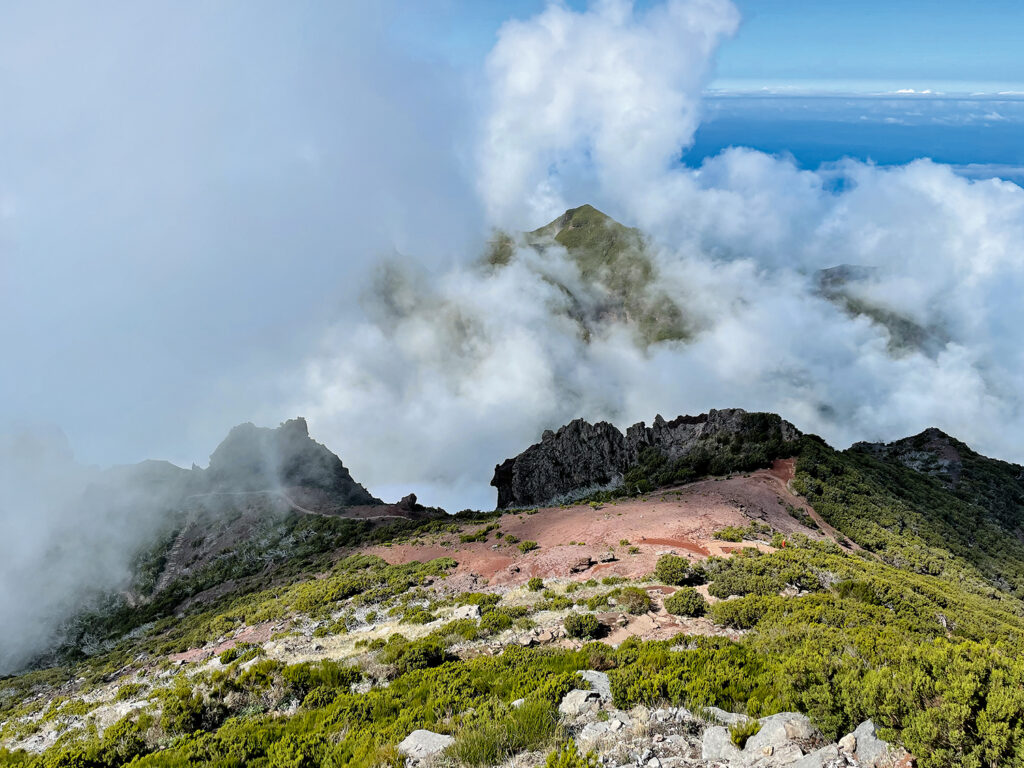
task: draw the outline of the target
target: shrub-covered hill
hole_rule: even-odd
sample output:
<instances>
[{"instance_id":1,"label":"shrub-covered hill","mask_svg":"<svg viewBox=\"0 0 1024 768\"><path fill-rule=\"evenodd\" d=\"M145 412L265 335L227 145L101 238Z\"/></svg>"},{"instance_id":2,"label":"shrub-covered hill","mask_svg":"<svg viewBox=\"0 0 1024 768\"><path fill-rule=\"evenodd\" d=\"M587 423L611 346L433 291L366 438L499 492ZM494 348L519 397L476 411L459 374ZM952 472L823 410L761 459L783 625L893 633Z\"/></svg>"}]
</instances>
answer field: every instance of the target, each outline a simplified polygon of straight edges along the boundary
<instances>
[{"instance_id":1,"label":"shrub-covered hill","mask_svg":"<svg viewBox=\"0 0 1024 768\"><path fill-rule=\"evenodd\" d=\"M668 279L663 261L658 258L658 244L638 229L624 225L588 204L570 209L539 229L522 233L496 232L482 261L485 270L503 270L516 261L524 261L543 275L544 279L559 288L567 300L565 313L577 324L584 340L598 334L609 319L627 324L640 345L687 342L699 332L706 321L687 299L687 287L676 274ZM934 325L923 325L908 316L892 310L871 297L873 283L877 281L882 271L876 266L843 264L807 275L818 295L849 315L863 318L886 332L890 354L897 357L916 351L934 357L949 339L945 331ZM567 279L563 270L551 267L553 261L563 255L576 269L579 279Z\"/></svg>"},{"instance_id":2,"label":"shrub-covered hill","mask_svg":"<svg viewBox=\"0 0 1024 768\"><path fill-rule=\"evenodd\" d=\"M846 452L836 452L817 439L806 438L801 448L793 487L807 498L822 517L864 548L878 554L883 560L916 573L945 575L977 584L985 583L1022 598L1024 591L1024 468L981 456L963 444L933 429L919 435L885 446L859 443Z\"/></svg>"},{"instance_id":3,"label":"shrub-covered hill","mask_svg":"<svg viewBox=\"0 0 1024 768\"><path fill-rule=\"evenodd\" d=\"M579 326L581 335L587 340L609 320L624 322L633 330L638 342L643 345L684 340L692 335L694 322L659 283L660 273L652 245L639 230L624 226L589 204L568 210L548 224L534 231L513 236L504 232L497 233L485 258L487 269L502 269L522 256L520 248L544 261L553 250L564 254L578 269L580 280L567 280L556 270L545 271L545 279L558 286L568 299L568 314Z\"/></svg>"},{"instance_id":4,"label":"shrub-covered hill","mask_svg":"<svg viewBox=\"0 0 1024 768\"><path fill-rule=\"evenodd\" d=\"M805 712L820 733L800 749L833 742L871 718L883 738L909 749L920 766L1024 766L1024 605L1019 596L1020 468L981 457L955 441L932 432L894 444L835 451L814 437L797 436L762 452L766 431L752 430L758 451L733 438L686 464L646 451L629 471L630 485L573 508L610 520L641 501L664 505L673 493L652 493L659 486L675 487L709 472L747 474L781 456L796 460L792 485L840 537L782 532L752 515L747 525L715 534L734 542L724 556L664 555L647 575L627 580L592 569L557 579L531 571L545 550L512 535L520 521L558 520L559 508L380 523L289 512L230 560L222 559L161 590L159 600L89 613L58 657L0 683L0 766L316 766L398 766L404 759L397 746L418 728L453 738L441 757L448 765L491 766L516 755L523 766L566 760L569 739L618 766L633 760L612 743L642 744L639 755L674 761L685 752L695 766L714 732L712 706L736 715L735 740L755 738L758 725L745 721L785 711ZM520 581L501 585L455 573L462 545L513 552L522 571ZM567 715L567 693L587 685L574 675L580 669L607 673L611 702L587 715ZM422 562L389 562L359 553L364 544L426 551L437 541L450 542L451 556ZM685 706L682 730L666 734L654 713ZM612 645L607 641L640 626L659 626L663 640L645 640L641 633ZM631 722L604 742L594 735L620 715ZM846 747L834 747L838 760L860 760ZM637 548L624 540L618 557ZM789 513L812 527L806 512Z\"/></svg>"}]
</instances>

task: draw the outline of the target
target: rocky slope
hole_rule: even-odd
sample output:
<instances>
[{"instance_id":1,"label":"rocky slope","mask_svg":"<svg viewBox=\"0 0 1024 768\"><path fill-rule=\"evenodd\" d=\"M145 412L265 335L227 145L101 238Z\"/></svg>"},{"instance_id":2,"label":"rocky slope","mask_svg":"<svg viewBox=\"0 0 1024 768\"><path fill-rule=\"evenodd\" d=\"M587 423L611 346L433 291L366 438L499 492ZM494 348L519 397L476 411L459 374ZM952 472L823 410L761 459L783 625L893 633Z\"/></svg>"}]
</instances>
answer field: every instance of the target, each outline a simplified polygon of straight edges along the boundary
<instances>
[{"instance_id":1,"label":"rocky slope","mask_svg":"<svg viewBox=\"0 0 1024 768\"><path fill-rule=\"evenodd\" d=\"M192 518L154 562L184 566L139 602L92 616L64 655L0 682L0 766L48 768L52 766L313 765L557 768L784 768L1022 765L1024 736L1024 604L1017 593L1024 546L1013 532L1024 509L1021 467L986 459L935 429L893 444L837 451L773 415L725 410L627 430L578 422L550 434L512 462L506 493L580 492L614 469L622 477L617 487L577 503L441 517L414 504L329 507L330 494L352 490L334 463L292 422L284 432L244 427L210 467L238 466L228 473L145 467L158 484L225 482L189 488ZM289 467L273 449L302 456L276 490L260 489L269 468ZM296 488L325 493L319 513L295 508Z\"/></svg>"},{"instance_id":2,"label":"rocky slope","mask_svg":"<svg viewBox=\"0 0 1024 768\"><path fill-rule=\"evenodd\" d=\"M745 443L755 441L774 446L773 450L785 452L785 446L794 447L800 433L792 424L768 414L752 414L739 409L726 409L695 416L680 416L668 422L658 414L649 428L642 421L628 428L625 435L607 421L594 424L578 419L555 431L545 431L540 442L497 466L491 483L498 491L497 508L533 506L560 499L577 498L593 491L619 487L630 469L638 465L645 450L653 449L669 463L687 459L698 451L717 453L734 441Z\"/></svg>"}]
</instances>

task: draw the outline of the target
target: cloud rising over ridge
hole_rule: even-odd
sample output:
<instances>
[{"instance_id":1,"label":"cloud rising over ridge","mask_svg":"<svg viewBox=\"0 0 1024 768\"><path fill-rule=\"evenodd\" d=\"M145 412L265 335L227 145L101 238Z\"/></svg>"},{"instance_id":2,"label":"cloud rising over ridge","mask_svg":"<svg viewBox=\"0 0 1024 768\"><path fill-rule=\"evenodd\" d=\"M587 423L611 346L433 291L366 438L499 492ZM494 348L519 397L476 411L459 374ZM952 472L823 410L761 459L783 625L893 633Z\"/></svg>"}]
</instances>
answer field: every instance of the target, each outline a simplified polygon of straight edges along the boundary
<instances>
[{"instance_id":1,"label":"cloud rising over ridge","mask_svg":"<svg viewBox=\"0 0 1024 768\"><path fill-rule=\"evenodd\" d=\"M372 487L412 485L447 505L494 503L486 483L493 465L572 417L607 418L622 426L644 418L730 406L772 410L840 445L859 439L894 439L935 424L996 456L1023 461L1015 436L1023 426L1020 398L1024 361L1015 335L1024 318L1018 299L1024 276L1024 189L1000 180L970 181L927 159L888 169L850 160L806 172L787 159L735 147L691 169L678 162L699 121L700 95L717 43L736 29L737 13L729 2L672 0L641 12L627 2L601 2L580 13L555 4L532 19L506 24L488 61L489 104L480 139L478 185L493 225L529 230L586 201L653 236L659 285L699 329L691 339L642 346L625 323L610 318L585 340L566 318L566 293L555 286L582 282L575 264L554 248L541 256L526 248L502 271L467 265L431 277L391 265L367 293L368 320L336 331L308 366L304 396L296 402L324 440L341 449ZM871 315L822 297L814 273L841 263L877 267L874 277L849 289ZM885 316L891 312L939 339L926 348L897 348Z\"/></svg>"},{"instance_id":2,"label":"cloud rising over ridge","mask_svg":"<svg viewBox=\"0 0 1024 768\"><path fill-rule=\"evenodd\" d=\"M680 162L701 120L702 96L718 46L738 31L738 13L729 0L665 0L641 11L625 0L598 0L582 12L554 2L534 17L504 24L479 81L439 64L408 60L387 36L392 4L338 4L317 12L226 2L179 15L180 5L129 6L85 13L68 3L57 22L27 3L0 30L0 91L14 107L0 129L0 287L19 285L3 302L2 337L19 374L0 384L5 407L65 423L77 449L82 435L125 448L125 457L202 458L237 421L272 424L298 414L374 494L391 501L414 489L428 505L491 507L495 497L488 483L494 465L574 417L619 424L731 406L774 411L840 446L859 439L894 439L935 424L990 454L1021 462L1024 296L1024 189L999 179L972 181L926 159L891 168L847 160L808 172L785 158L733 147L691 168ZM76 493L95 476L64 455L43 457L0 436L0 453L13 456L1 472L0 621L23 627L22 650L42 644L83 593L124 585L134 549L153 538L162 510L75 507ZM645 343L627 313L608 312L609 292L557 246L540 253L522 243L504 268L483 263L482 231L532 229L585 202L650 235L654 280L638 290L653 303L668 297L690 329L687 337ZM842 263L875 268L849 287L846 305L822 295L817 272ZM921 329L922 344L898 344L900 328ZM40 62L33 50L64 51ZM378 264L388 251L408 254Z\"/></svg>"}]
</instances>

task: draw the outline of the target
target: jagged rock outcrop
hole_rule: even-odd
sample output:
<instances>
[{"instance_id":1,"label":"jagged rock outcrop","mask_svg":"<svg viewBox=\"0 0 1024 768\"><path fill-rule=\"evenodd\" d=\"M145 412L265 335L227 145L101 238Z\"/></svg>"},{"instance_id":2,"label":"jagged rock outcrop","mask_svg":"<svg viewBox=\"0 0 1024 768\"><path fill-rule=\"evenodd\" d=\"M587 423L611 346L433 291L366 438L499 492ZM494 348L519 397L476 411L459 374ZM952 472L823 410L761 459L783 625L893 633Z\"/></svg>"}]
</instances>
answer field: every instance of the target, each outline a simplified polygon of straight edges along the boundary
<instances>
[{"instance_id":1,"label":"jagged rock outcrop","mask_svg":"<svg viewBox=\"0 0 1024 768\"><path fill-rule=\"evenodd\" d=\"M888 444L880 443L859 442L852 445L851 450L867 453L883 460L895 461L911 469L937 478L950 488L956 487L960 479L963 468L963 451L970 451L961 443L935 427L925 430L917 435L901 439Z\"/></svg>"},{"instance_id":2,"label":"jagged rock outcrop","mask_svg":"<svg viewBox=\"0 0 1024 768\"><path fill-rule=\"evenodd\" d=\"M323 445L310 438L305 419L300 417L285 422L275 429L255 427L251 422L236 426L211 455L209 467L204 473L209 490L260 491L275 488L298 488L325 494L333 504L341 506L369 505L383 503L354 480L340 458Z\"/></svg>"},{"instance_id":3,"label":"jagged rock outcrop","mask_svg":"<svg viewBox=\"0 0 1024 768\"><path fill-rule=\"evenodd\" d=\"M580 418L560 428L557 432L545 431L540 442L532 446L515 458L508 459L496 468L491 484L498 489L498 507L527 506L577 491L592 489L617 484L630 461L625 436L612 424L605 422L590 424Z\"/></svg>"},{"instance_id":4,"label":"jagged rock outcrop","mask_svg":"<svg viewBox=\"0 0 1024 768\"><path fill-rule=\"evenodd\" d=\"M580 496L598 489L617 487L628 470L639 462L643 450L655 447L669 462L684 459L698 447L735 438L766 438L781 443L795 442L801 434L793 425L771 414L749 413L741 409L723 409L696 416L680 416L668 422L658 414L650 427L641 422L629 427L624 434L607 422L592 424L581 419L575 420L555 431L545 431L540 442L497 466L491 484L498 489L498 508L530 506Z\"/></svg>"}]
</instances>

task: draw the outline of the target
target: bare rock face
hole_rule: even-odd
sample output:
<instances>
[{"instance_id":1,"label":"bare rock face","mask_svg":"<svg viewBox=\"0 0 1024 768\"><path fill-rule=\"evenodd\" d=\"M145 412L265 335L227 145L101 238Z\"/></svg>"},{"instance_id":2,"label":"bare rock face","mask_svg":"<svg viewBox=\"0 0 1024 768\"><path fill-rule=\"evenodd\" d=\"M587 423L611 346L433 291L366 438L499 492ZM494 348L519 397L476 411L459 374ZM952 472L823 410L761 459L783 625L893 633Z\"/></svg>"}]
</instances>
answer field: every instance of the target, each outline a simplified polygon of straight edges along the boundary
<instances>
[{"instance_id":1,"label":"bare rock face","mask_svg":"<svg viewBox=\"0 0 1024 768\"><path fill-rule=\"evenodd\" d=\"M714 446L718 440L768 435L778 444L795 442L801 434L793 425L771 414L749 413L740 409L726 409L695 416L681 416L669 422L657 415L650 427L641 422L628 428L624 434L607 422L589 423L581 419L574 420L555 432L545 431L540 441L516 457L508 459L496 467L491 484L498 489L498 508L523 507L577 498L597 490L614 488L621 483L626 472L640 461L642 452L648 448L657 449L669 462L684 459L699 447Z\"/></svg>"},{"instance_id":2,"label":"bare rock face","mask_svg":"<svg viewBox=\"0 0 1024 768\"><path fill-rule=\"evenodd\" d=\"M851 450L870 454L884 461L894 461L918 472L937 478L948 488L957 488L963 471L963 453L971 451L965 445L936 428L929 428L917 435L899 440L888 444L880 443L859 442L851 446Z\"/></svg>"},{"instance_id":3,"label":"bare rock face","mask_svg":"<svg viewBox=\"0 0 1024 768\"><path fill-rule=\"evenodd\" d=\"M324 494L336 505L347 506L381 504L365 488L354 480L340 458L323 445L310 438L305 418L297 418L285 422L275 429L255 427L251 422L236 426L211 455L209 467L205 472L205 480L211 490L260 491L275 488L299 488Z\"/></svg>"},{"instance_id":4,"label":"bare rock face","mask_svg":"<svg viewBox=\"0 0 1024 768\"><path fill-rule=\"evenodd\" d=\"M545 431L540 442L532 446L517 457L507 460L496 468L492 485L498 488L498 507L526 506L584 489L593 489L616 485L621 479L621 474L630 462L624 435L610 423L602 422L591 424L581 419L577 419L562 427L557 432Z\"/></svg>"}]
</instances>

